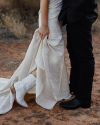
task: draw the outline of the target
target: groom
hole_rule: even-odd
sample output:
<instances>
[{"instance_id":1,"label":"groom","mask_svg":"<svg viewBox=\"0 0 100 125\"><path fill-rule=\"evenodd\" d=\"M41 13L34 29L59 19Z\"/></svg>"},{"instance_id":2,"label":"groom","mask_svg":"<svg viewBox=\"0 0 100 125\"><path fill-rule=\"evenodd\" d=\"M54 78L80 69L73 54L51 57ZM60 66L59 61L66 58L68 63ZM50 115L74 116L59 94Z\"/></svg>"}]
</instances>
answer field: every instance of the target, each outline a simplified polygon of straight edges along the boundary
<instances>
[{"instance_id":1,"label":"groom","mask_svg":"<svg viewBox=\"0 0 100 125\"><path fill-rule=\"evenodd\" d=\"M59 21L63 21L63 25L67 24L66 28L67 30L67 47L69 54L71 64L70 83L70 91L74 93L75 97L75 98L69 101L64 102L60 103L60 105L62 108L71 110L76 109L80 107L85 108L89 108L91 105L91 95L92 87L94 72L94 66L95 62L94 61L94 57L92 51L93 50L92 45L92 40L91 29L93 22L97 19L98 15L97 4L97 0L63 0L63 4L62 9L59 16Z\"/></svg>"}]
</instances>

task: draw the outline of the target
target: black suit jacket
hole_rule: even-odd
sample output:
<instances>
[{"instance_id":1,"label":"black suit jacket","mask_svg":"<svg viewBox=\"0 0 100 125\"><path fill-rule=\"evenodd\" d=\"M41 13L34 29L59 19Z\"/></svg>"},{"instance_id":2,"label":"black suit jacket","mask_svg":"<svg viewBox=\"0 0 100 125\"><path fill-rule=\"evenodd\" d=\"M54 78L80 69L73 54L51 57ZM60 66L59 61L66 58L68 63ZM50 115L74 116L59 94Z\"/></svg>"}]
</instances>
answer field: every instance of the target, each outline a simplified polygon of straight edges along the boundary
<instances>
[{"instance_id":1,"label":"black suit jacket","mask_svg":"<svg viewBox=\"0 0 100 125\"><path fill-rule=\"evenodd\" d=\"M83 17L84 17L89 21L92 23L96 20L98 16L97 1L98 0L63 0L63 3L61 11L58 18L60 20L58 21L63 21L63 25L67 24L69 21L69 23L73 23L78 21Z\"/></svg>"}]
</instances>

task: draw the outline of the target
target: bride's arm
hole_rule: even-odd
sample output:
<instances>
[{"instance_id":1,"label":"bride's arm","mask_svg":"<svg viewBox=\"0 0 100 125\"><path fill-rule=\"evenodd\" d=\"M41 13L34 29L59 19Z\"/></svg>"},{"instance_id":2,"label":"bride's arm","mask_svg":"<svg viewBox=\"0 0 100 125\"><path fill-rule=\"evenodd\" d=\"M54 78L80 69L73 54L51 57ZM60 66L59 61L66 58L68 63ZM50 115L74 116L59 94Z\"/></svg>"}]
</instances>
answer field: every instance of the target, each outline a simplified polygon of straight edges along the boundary
<instances>
[{"instance_id":1,"label":"bride's arm","mask_svg":"<svg viewBox=\"0 0 100 125\"><path fill-rule=\"evenodd\" d=\"M42 38L43 40L46 35L48 36L46 37L49 37L49 33L48 22L48 8L49 0L41 0L40 6L41 16L41 27L39 28L39 32Z\"/></svg>"}]
</instances>

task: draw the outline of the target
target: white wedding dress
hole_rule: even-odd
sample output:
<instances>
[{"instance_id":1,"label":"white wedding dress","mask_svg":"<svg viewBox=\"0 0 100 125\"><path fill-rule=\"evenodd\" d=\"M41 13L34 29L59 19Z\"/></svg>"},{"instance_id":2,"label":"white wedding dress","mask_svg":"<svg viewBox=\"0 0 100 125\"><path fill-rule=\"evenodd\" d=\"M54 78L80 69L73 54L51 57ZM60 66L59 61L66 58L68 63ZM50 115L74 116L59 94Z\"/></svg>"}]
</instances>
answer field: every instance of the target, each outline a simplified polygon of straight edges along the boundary
<instances>
[{"instance_id":1,"label":"white wedding dress","mask_svg":"<svg viewBox=\"0 0 100 125\"><path fill-rule=\"evenodd\" d=\"M68 80L65 62L64 59L64 42L62 38L62 29L61 24L58 20L58 15L61 9L62 5L62 0L49 0L49 5L48 20L49 30L50 32L48 40L46 36L42 42L40 35L39 34L38 28L35 32L33 36L33 38L26 53L26 55L24 59L18 68L15 72L10 79L2 78L0 78L0 114L3 114L7 112L12 109L13 103L15 98L15 94L12 94L11 89L10 91L10 86L16 82L21 80L24 78L37 68L37 72L36 87L32 88L28 93L36 93L36 100L37 104L38 104L44 108L48 109L52 109L57 102L63 99L69 99L71 96L69 90ZM41 26L41 15L39 11L39 26Z\"/></svg>"}]
</instances>

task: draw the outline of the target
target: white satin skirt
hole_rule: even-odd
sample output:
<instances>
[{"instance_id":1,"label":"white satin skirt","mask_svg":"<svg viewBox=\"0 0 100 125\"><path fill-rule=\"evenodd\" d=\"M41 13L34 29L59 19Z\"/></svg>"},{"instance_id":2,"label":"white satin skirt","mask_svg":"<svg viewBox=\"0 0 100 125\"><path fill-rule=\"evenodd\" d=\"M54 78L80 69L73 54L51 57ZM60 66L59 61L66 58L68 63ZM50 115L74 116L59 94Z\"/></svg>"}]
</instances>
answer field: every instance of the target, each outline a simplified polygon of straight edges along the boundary
<instances>
[{"instance_id":1,"label":"white satin skirt","mask_svg":"<svg viewBox=\"0 0 100 125\"><path fill-rule=\"evenodd\" d=\"M10 79L2 78L0 78L0 114L3 114L11 110L14 102L15 96L16 95L11 93L10 86L12 85L16 82L21 80L24 78L37 68L37 73L36 86L27 92L32 94L35 93L36 95L36 100L37 104L38 104L44 108L51 110L57 102L63 99L68 99L71 97L69 89L67 72L64 57L64 41L62 38L62 29L61 24L58 20L58 15L60 11L59 7L58 10L54 12L55 11L49 8L49 12L48 21L49 29L50 35L49 33L49 37L47 40L47 35L44 40L42 40L40 35L39 34L39 29L36 30L33 36L33 38L29 46L24 59L20 65ZM41 15L39 12L39 26L41 26Z\"/></svg>"}]
</instances>

